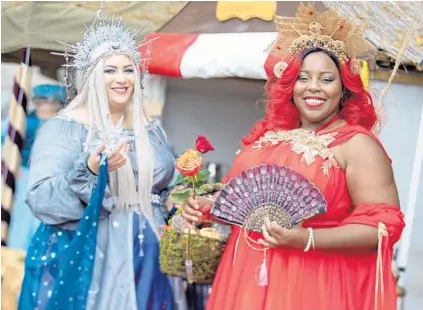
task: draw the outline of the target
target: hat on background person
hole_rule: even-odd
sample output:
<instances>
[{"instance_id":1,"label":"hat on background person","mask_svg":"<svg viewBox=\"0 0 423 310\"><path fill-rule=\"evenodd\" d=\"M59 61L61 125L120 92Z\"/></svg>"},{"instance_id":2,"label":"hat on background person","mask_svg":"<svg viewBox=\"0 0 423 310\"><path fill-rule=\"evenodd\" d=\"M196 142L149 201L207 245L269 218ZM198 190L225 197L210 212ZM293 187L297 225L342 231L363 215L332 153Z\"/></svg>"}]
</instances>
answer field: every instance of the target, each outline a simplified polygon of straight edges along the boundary
<instances>
[{"instance_id":1,"label":"hat on background person","mask_svg":"<svg viewBox=\"0 0 423 310\"><path fill-rule=\"evenodd\" d=\"M37 85L33 90L33 94L32 99L44 98L50 100L55 100L64 105L66 101L66 97L67 95L65 87L61 85L47 84L43 84L41 85Z\"/></svg>"}]
</instances>

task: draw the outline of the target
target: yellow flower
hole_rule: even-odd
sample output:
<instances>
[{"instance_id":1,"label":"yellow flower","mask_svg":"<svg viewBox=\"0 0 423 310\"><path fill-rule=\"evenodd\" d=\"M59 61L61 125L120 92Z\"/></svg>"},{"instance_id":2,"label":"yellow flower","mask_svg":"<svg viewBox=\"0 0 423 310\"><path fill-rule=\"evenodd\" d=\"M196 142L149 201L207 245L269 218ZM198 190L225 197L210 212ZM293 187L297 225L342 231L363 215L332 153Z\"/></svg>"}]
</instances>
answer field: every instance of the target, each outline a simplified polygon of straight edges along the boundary
<instances>
[{"instance_id":1,"label":"yellow flower","mask_svg":"<svg viewBox=\"0 0 423 310\"><path fill-rule=\"evenodd\" d=\"M176 161L176 168L180 171L182 175L189 176L191 177L196 175L199 170L201 169L202 165L202 158L201 156L196 150L192 149L188 149L188 150L178 157Z\"/></svg>"}]
</instances>

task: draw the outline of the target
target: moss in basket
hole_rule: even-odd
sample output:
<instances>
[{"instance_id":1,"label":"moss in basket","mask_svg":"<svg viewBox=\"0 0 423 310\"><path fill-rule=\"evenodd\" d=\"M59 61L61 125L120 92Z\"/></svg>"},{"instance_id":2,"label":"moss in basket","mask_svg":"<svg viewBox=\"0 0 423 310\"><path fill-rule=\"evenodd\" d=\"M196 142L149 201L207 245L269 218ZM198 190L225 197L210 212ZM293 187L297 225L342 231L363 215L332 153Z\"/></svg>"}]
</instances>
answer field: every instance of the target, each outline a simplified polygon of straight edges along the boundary
<instances>
[{"instance_id":1,"label":"moss in basket","mask_svg":"<svg viewBox=\"0 0 423 310\"><path fill-rule=\"evenodd\" d=\"M178 275L181 271L182 266L184 266L184 261L182 255L182 245L180 242L180 235L172 229L168 228L164 233L161 239L160 244L160 264L162 271L168 274L173 275Z\"/></svg>"},{"instance_id":2,"label":"moss in basket","mask_svg":"<svg viewBox=\"0 0 423 310\"><path fill-rule=\"evenodd\" d=\"M213 277L217 268L224 246L221 241L203 237L198 235L191 235L189 243L189 257L193 262L193 269L194 279L201 280L211 280ZM188 236L185 234L181 240L183 250L186 249L188 241ZM186 251L182 253L185 258L188 258Z\"/></svg>"},{"instance_id":3,"label":"moss in basket","mask_svg":"<svg viewBox=\"0 0 423 310\"><path fill-rule=\"evenodd\" d=\"M223 183L215 183L213 184L204 184L199 187L197 194L199 196L208 195L212 195L223 188Z\"/></svg>"},{"instance_id":4,"label":"moss in basket","mask_svg":"<svg viewBox=\"0 0 423 310\"><path fill-rule=\"evenodd\" d=\"M189 237L189 251L187 254L188 238L188 234L180 234L171 229L167 229L164 234L161 240L160 263L161 268L164 273L171 275L182 277L186 277L185 260L188 258L192 260L193 264L193 269L194 281L204 281L209 282L212 280L224 248L225 244L224 242L217 240L203 237L197 234L191 234Z\"/></svg>"}]
</instances>

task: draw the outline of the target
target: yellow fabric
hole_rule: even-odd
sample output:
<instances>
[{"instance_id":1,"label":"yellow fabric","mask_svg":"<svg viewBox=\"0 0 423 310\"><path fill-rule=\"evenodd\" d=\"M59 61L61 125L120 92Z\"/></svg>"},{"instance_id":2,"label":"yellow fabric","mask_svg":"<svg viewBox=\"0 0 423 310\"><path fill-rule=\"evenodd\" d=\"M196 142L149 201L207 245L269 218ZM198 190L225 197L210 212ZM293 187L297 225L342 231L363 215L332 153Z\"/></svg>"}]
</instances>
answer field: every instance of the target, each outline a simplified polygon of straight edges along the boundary
<instances>
[{"instance_id":1,"label":"yellow fabric","mask_svg":"<svg viewBox=\"0 0 423 310\"><path fill-rule=\"evenodd\" d=\"M361 64L361 70L360 74L363 84L364 88L368 91L369 91L369 84L370 76L369 67L367 61L362 61Z\"/></svg>"},{"instance_id":2,"label":"yellow fabric","mask_svg":"<svg viewBox=\"0 0 423 310\"><path fill-rule=\"evenodd\" d=\"M216 16L219 21L224 21L228 20L232 18L238 18L244 21L253 18L257 18L262 19L267 21L271 21L276 13L277 5L277 1L217 1Z\"/></svg>"},{"instance_id":3,"label":"yellow fabric","mask_svg":"<svg viewBox=\"0 0 423 310\"><path fill-rule=\"evenodd\" d=\"M74 43L80 40L85 29L84 24L88 26L92 23L99 8L99 2L55 1L27 1L23 2L12 1L2 2L1 21L1 52L6 53L14 51L27 46L41 49L63 51L63 45L55 41L59 40ZM117 18L122 15L126 26L135 31L147 22L147 26L135 37L139 42L149 33L157 31L167 23L183 9L188 2L184 1L150 1L146 2L130 1L104 1L105 13L110 17L114 14Z\"/></svg>"}]
</instances>

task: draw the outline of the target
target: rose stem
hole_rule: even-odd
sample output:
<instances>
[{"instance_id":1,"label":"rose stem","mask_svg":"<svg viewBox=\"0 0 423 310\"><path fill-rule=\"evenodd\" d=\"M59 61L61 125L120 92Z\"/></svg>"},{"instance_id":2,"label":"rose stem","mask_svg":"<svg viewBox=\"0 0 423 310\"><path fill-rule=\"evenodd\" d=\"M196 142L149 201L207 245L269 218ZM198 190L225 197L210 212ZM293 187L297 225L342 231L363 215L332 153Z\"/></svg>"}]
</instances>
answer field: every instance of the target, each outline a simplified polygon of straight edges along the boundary
<instances>
[{"instance_id":1,"label":"rose stem","mask_svg":"<svg viewBox=\"0 0 423 310\"><path fill-rule=\"evenodd\" d=\"M194 176L192 177L193 191L193 199L196 199L196 188L195 184L196 176ZM195 228L195 222L193 223L194 225Z\"/></svg>"},{"instance_id":2,"label":"rose stem","mask_svg":"<svg viewBox=\"0 0 423 310\"><path fill-rule=\"evenodd\" d=\"M193 197L195 200L196 194L196 188L195 184L196 176L194 176L192 177L193 189Z\"/></svg>"}]
</instances>

